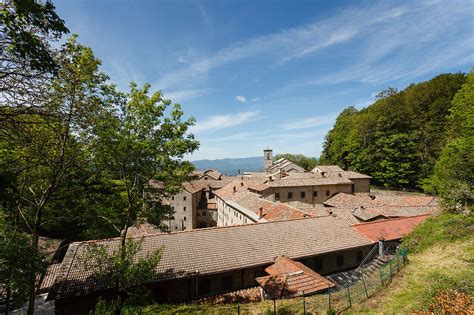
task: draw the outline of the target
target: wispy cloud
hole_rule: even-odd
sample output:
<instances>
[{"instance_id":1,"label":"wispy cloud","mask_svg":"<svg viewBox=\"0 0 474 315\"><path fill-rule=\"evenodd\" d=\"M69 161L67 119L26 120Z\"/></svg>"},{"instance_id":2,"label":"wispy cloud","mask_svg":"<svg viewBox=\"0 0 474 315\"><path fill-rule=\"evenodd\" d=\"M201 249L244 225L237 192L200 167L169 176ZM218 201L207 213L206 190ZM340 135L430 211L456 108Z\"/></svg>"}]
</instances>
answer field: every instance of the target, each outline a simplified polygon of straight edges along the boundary
<instances>
[{"instance_id":1,"label":"wispy cloud","mask_svg":"<svg viewBox=\"0 0 474 315\"><path fill-rule=\"evenodd\" d=\"M246 97L242 96L235 96L235 99L240 102L242 103L246 103L247 101Z\"/></svg>"},{"instance_id":2,"label":"wispy cloud","mask_svg":"<svg viewBox=\"0 0 474 315\"><path fill-rule=\"evenodd\" d=\"M157 86L164 89L182 82L192 80L202 81L202 76L216 68L248 58L264 56L271 65L275 66L308 56L336 45L352 43L357 39L358 48L354 52L354 58L358 59L350 68L324 75L312 80L306 80L305 84L327 84L354 80L372 83L387 80L392 77L411 77L426 73L431 69L460 64L467 59L466 55L470 55L472 62L473 47L472 34L465 38L461 50L448 56L444 54L447 48L456 49L456 45L442 40L448 31L459 37L459 22L463 20L466 27L463 33L468 34L468 27L472 22L472 13L474 6L473 1L453 0L447 6L445 2L431 1L416 1L392 4L381 2L364 7L353 7L327 18L305 25L237 42L187 66L167 74L157 82ZM421 62L410 57L414 52L430 43L442 42L440 46ZM384 60L395 55L392 62ZM386 61L382 64L377 64L378 61ZM399 62L407 59L411 62Z\"/></svg>"},{"instance_id":3,"label":"wispy cloud","mask_svg":"<svg viewBox=\"0 0 474 315\"><path fill-rule=\"evenodd\" d=\"M174 102L182 102L198 97L208 94L211 90L212 89L186 89L184 90L178 90L169 92L165 92L164 95L166 99L169 99Z\"/></svg>"},{"instance_id":4,"label":"wispy cloud","mask_svg":"<svg viewBox=\"0 0 474 315\"><path fill-rule=\"evenodd\" d=\"M311 128L321 126L333 124L338 114L336 113L330 113L330 114L315 116L293 121L286 124L282 127L286 130L291 130Z\"/></svg>"},{"instance_id":5,"label":"wispy cloud","mask_svg":"<svg viewBox=\"0 0 474 315\"><path fill-rule=\"evenodd\" d=\"M191 133L199 133L204 131L215 130L223 129L233 127L247 123L255 120L259 118L260 111L247 111L234 114L220 115L211 116L211 117L201 122L198 121L196 125L189 129Z\"/></svg>"},{"instance_id":6,"label":"wispy cloud","mask_svg":"<svg viewBox=\"0 0 474 315\"><path fill-rule=\"evenodd\" d=\"M369 9L365 8L347 10L335 16L306 25L281 31L235 43L205 58L195 62L186 67L168 74L157 82L157 86L164 88L175 85L183 80L187 80L201 76L211 70L229 63L270 52L277 62L284 62L311 54L319 50L351 40L360 34L363 30L367 30L371 25L395 18L409 11L410 7L387 8L380 5L373 5Z\"/></svg>"},{"instance_id":7,"label":"wispy cloud","mask_svg":"<svg viewBox=\"0 0 474 315\"><path fill-rule=\"evenodd\" d=\"M472 25L472 13L474 9L474 1L453 1L448 5L444 2L432 1L411 6L409 11L402 12L389 23L382 23L370 29L370 36L366 36L357 51L356 60L348 67L308 80L304 80L301 85L319 85L336 84L344 82L364 82L374 84L414 78L436 71L443 71L474 62L474 41L466 28L459 29L459 25ZM415 58L420 50L427 52L420 58ZM446 41L446 34L450 34L450 40Z\"/></svg>"},{"instance_id":8,"label":"wispy cloud","mask_svg":"<svg viewBox=\"0 0 474 315\"><path fill-rule=\"evenodd\" d=\"M255 97L257 98L252 98L251 101L253 102L257 102L261 101L261 98L259 97Z\"/></svg>"}]
</instances>

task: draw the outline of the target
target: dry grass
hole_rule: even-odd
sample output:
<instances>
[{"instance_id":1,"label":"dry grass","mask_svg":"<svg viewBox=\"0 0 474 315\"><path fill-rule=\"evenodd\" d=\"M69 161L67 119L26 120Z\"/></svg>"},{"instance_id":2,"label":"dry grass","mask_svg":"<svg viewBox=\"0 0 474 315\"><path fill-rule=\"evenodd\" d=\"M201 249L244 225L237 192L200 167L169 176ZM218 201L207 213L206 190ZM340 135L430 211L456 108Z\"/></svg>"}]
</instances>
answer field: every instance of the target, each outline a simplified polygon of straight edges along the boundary
<instances>
[{"instance_id":1,"label":"dry grass","mask_svg":"<svg viewBox=\"0 0 474 315\"><path fill-rule=\"evenodd\" d=\"M400 314L411 313L428 309L434 298L441 292L452 290L464 293L472 298L474 283L474 235L467 240L433 246L424 252L410 256L410 262L393 280L384 290L365 302L352 308L348 313Z\"/></svg>"}]
</instances>

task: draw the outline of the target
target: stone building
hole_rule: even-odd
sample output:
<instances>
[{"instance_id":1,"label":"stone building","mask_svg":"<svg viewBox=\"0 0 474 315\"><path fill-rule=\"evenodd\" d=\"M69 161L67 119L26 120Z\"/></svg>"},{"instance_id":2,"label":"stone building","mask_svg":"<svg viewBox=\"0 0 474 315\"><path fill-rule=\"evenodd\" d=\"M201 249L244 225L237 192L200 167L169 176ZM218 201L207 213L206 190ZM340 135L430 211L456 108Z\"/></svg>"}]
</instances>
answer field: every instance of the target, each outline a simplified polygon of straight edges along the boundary
<instances>
[{"instance_id":1,"label":"stone building","mask_svg":"<svg viewBox=\"0 0 474 315\"><path fill-rule=\"evenodd\" d=\"M163 201L165 204L169 205L175 213L167 223L171 231L178 231L216 226L217 222L217 208L213 193L224 186L233 179L214 170L208 170L206 171L193 174L196 179L186 182L183 186L183 190L180 192Z\"/></svg>"}]
</instances>

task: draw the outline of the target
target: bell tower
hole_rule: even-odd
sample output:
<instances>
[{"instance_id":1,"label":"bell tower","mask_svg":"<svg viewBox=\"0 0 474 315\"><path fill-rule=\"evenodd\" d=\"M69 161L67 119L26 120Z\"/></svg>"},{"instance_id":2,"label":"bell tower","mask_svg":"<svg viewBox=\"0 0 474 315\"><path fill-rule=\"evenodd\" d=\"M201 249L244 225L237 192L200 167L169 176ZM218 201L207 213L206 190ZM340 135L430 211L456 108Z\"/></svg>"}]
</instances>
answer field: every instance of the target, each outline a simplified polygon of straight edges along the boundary
<instances>
[{"instance_id":1,"label":"bell tower","mask_svg":"<svg viewBox=\"0 0 474 315\"><path fill-rule=\"evenodd\" d=\"M267 149L264 149L263 167L263 170L266 171L273 163L272 158L273 160L272 153L273 151L267 147Z\"/></svg>"}]
</instances>

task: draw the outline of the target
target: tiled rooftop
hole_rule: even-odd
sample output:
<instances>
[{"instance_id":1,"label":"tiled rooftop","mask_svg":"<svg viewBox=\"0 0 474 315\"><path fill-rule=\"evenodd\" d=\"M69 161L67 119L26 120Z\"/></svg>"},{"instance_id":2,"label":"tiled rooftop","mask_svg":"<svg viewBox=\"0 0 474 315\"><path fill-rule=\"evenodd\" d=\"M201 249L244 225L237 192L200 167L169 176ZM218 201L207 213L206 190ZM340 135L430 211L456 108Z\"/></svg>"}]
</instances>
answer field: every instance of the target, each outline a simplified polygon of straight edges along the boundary
<instances>
[{"instance_id":1,"label":"tiled rooftop","mask_svg":"<svg viewBox=\"0 0 474 315\"><path fill-rule=\"evenodd\" d=\"M204 275L268 264L272 263L275 257L284 255L292 259L296 259L336 251L359 247L372 244L368 239L343 222L332 217L320 217L295 220L216 228L201 229L174 233L144 236L141 250L137 256L146 258L148 253L164 248L163 255L156 272L156 281L186 277L197 273ZM112 239L75 243L70 245L59 271L50 298L61 298L70 296L86 294L93 290L103 289L106 284L95 282L93 276L94 271L84 267L84 260L89 247L93 244L105 246L107 250L112 251L118 247L120 239Z\"/></svg>"},{"instance_id":2,"label":"tiled rooftop","mask_svg":"<svg viewBox=\"0 0 474 315\"><path fill-rule=\"evenodd\" d=\"M363 223L354 225L353 226L358 232L365 236L369 239L373 241L378 241L380 240L389 241L401 239L405 235L409 233L413 230L415 226L421 223L429 217L429 215L420 215L411 217L383 220L372 222Z\"/></svg>"},{"instance_id":3,"label":"tiled rooftop","mask_svg":"<svg viewBox=\"0 0 474 315\"><path fill-rule=\"evenodd\" d=\"M264 270L270 275L257 278L255 279L272 299L282 298L286 298L309 294L324 290L336 286L333 282L320 275L311 269L299 262L296 262L284 256L280 256L275 259L275 263Z\"/></svg>"}]
</instances>

